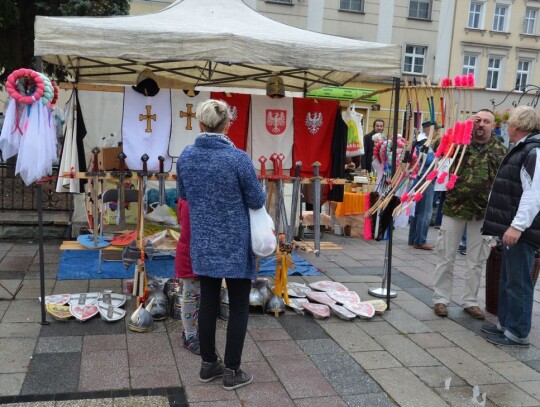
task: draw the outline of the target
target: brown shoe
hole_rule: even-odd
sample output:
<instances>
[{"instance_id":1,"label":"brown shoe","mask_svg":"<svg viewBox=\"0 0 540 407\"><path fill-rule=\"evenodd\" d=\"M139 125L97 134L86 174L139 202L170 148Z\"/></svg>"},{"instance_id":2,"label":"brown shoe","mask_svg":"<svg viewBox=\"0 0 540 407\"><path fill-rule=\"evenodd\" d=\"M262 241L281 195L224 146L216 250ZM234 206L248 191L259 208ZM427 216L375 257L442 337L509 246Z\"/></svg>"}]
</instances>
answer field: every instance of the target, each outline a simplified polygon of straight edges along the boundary
<instances>
[{"instance_id":1,"label":"brown shoe","mask_svg":"<svg viewBox=\"0 0 540 407\"><path fill-rule=\"evenodd\" d=\"M464 311L471 315L473 318L481 320L485 319L485 316L483 311L477 306L472 306L464 308Z\"/></svg>"},{"instance_id":2,"label":"brown shoe","mask_svg":"<svg viewBox=\"0 0 540 407\"><path fill-rule=\"evenodd\" d=\"M444 317L448 316L448 310L446 305L442 303L436 303L434 306L434 312L437 316Z\"/></svg>"},{"instance_id":3,"label":"brown shoe","mask_svg":"<svg viewBox=\"0 0 540 407\"><path fill-rule=\"evenodd\" d=\"M429 244L423 244L421 245L415 244L412 246L416 249L427 250L433 250L434 248L434 246Z\"/></svg>"}]
</instances>

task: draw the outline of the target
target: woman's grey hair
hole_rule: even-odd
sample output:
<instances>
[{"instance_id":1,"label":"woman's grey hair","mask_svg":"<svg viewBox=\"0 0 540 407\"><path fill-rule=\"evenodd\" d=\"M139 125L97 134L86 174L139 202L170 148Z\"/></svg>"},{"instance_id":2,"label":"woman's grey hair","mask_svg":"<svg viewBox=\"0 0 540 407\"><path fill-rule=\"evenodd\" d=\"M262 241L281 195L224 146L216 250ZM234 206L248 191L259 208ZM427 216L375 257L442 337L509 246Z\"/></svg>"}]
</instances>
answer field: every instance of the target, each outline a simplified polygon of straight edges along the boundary
<instances>
[{"instance_id":1,"label":"woman's grey hair","mask_svg":"<svg viewBox=\"0 0 540 407\"><path fill-rule=\"evenodd\" d=\"M512 110L511 114L507 121L507 124L515 126L517 130L532 132L540 129L540 113L536 111L532 106L521 105Z\"/></svg>"},{"instance_id":2,"label":"woman's grey hair","mask_svg":"<svg viewBox=\"0 0 540 407\"><path fill-rule=\"evenodd\" d=\"M232 116L228 104L220 100L209 99L209 100L202 102L197 106L196 113L196 117L203 126L206 132L221 133L224 131L226 125L232 120Z\"/></svg>"}]
</instances>

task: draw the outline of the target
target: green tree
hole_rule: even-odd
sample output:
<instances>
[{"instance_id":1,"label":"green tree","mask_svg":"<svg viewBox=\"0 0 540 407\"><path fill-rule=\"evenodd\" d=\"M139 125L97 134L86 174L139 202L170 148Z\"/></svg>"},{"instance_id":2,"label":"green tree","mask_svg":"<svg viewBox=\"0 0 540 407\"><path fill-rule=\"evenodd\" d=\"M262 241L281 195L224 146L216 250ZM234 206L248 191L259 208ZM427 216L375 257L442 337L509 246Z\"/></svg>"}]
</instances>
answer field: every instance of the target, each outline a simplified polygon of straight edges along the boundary
<instances>
[{"instance_id":1,"label":"green tree","mask_svg":"<svg viewBox=\"0 0 540 407\"><path fill-rule=\"evenodd\" d=\"M49 16L96 16L125 15L129 14L129 0L47 0L43 1L23 0L0 0L0 89L3 85L7 77L13 70L23 67L34 67L34 23L36 15ZM65 72L56 66L48 65L44 69L56 79L61 79L65 78Z\"/></svg>"}]
</instances>

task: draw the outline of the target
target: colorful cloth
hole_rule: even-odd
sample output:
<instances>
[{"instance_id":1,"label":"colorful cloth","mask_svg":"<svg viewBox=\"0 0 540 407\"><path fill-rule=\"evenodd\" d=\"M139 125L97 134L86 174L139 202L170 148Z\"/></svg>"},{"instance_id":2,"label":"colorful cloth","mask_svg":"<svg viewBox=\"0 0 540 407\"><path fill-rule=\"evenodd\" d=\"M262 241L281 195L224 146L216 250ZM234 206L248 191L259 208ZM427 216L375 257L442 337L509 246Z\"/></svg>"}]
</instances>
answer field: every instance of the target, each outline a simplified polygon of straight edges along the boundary
<instances>
[{"instance_id":1,"label":"colorful cloth","mask_svg":"<svg viewBox=\"0 0 540 407\"><path fill-rule=\"evenodd\" d=\"M231 122L231 125L227 134L236 147L246 152L249 120L249 112L251 95L247 94L216 92L211 92L211 99L222 100L228 104L233 118Z\"/></svg>"}]
</instances>

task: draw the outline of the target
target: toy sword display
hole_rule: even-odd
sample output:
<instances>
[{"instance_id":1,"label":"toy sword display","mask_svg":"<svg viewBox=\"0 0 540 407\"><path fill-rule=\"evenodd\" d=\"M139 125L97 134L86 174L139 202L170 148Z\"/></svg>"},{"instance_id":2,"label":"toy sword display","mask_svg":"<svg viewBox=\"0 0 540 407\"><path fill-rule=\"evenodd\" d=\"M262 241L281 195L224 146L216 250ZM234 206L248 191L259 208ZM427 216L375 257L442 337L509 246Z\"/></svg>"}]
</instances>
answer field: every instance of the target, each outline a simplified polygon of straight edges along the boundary
<instances>
[{"instance_id":1,"label":"toy sword display","mask_svg":"<svg viewBox=\"0 0 540 407\"><path fill-rule=\"evenodd\" d=\"M164 163L165 159L162 155L158 157L159 163L159 172L156 174L158 178L159 182L159 205L164 205L166 201L165 179L165 178L168 174L164 172Z\"/></svg>"},{"instance_id":2,"label":"toy sword display","mask_svg":"<svg viewBox=\"0 0 540 407\"><path fill-rule=\"evenodd\" d=\"M118 196L117 200L118 216L118 220L117 224L121 226L125 226L125 177L131 178L132 174L130 170L126 169L125 158L126 160L126 155L122 152L118 153L119 162L119 166L118 170L111 171L111 176L118 178L117 188Z\"/></svg>"},{"instance_id":3,"label":"toy sword display","mask_svg":"<svg viewBox=\"0 0 540 407\"><path fill-rule=\"evenodd\" d=\"M142 202L143 214L147 214L148 204L148 200L146 194L148 176L152 175L148 172L147 163L150 157L146 153L141 156L141 160L143 164L143 168L142 171L137 171L138 175L142 181L142 185L138 186L140 187L139 195L142 193Z\"/></svg>"},{"instance_id":4,"label":"toy sword display","mask_svg":"<svg viewBox=\"0 0 540 407\"><path fill-rule=\"evenodd\" d=\"M301 161L297 161L295 165L295 177L293 183L292 195L291 212L291 218L289 228L287 235L287 242L292 242L296 232L295 228L296 226L296 221L298 205L298 200L300 191L300 187L301 183L300 174L302 163Z\"/></svg>"},{"instance_id":5,"label":"toy sword display","mask_svg":"<svg viewBox=\"0 0 540 407\"><path fill-rule=\"evenodd\" d=\"M314 175L312 179L313 187L313 209L314 231L314 242L315 254L318 258L320 254L320 243L321 239L320 230L320 220L321 198L321 178L319 175L319 168L321 163L317 161L312 164L313 168L313 173Z\"/></svg>"},{"instance_id":6,"label":"toy sword display","mask_svg":"<svg viewBox=\"0 0 540 407\"><path fill-rule=\"evenodd\" d=\"M93 156L92 169L85 174L92 177L92 199L93 203L92 214L92 226L94 241L94 246L98 247L98 203L99 193L98 188L99 176L105 176L105 172L103 170L99 170L98 161L98 157L100 150L97 146L92 150Z\"/></svg>"}]
</instances>

